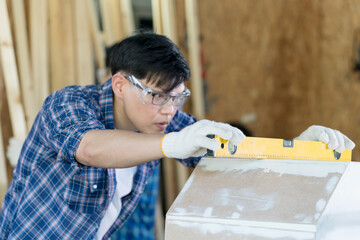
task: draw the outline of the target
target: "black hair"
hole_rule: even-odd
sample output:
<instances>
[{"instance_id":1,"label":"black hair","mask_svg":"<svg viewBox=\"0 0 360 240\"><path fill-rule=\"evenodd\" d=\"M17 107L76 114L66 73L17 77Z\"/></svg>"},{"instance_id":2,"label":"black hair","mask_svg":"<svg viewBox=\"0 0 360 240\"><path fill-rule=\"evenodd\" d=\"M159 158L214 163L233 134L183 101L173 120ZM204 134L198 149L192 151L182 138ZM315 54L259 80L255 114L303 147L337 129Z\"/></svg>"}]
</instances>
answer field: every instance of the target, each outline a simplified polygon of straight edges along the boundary
<instances>
[{"instance_id":1,"label":"black hair","mask_svg":"<svg viewBox=\"0 0 360 240\"><path fill-rule=\"evenodd\" d=\"M147 83L152 83L166 92L170 91L190 78L190 70L188 64L180 51L172 41L165 36L156 34L150 31L138 31L133 35L114 45L110 55L110 61L111 73L113 75L120 71L124 72L126 74L133 75L140 80L145 78Z\"/></svg>"}]
</instances>

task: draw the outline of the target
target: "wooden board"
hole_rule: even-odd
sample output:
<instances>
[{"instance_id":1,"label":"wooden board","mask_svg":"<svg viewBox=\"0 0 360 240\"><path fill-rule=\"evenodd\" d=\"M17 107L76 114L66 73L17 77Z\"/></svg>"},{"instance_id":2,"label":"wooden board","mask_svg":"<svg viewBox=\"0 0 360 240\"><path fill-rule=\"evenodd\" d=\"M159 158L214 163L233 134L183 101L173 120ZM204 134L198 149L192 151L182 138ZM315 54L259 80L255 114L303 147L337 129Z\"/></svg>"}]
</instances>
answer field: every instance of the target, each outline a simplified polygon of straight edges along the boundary
<instances>
[{"instance_id":1,"label":"wooden board","mask_svg":"<svg viewBox=\"0 0 360 240\"><path fill-rule=\"evenodd\" d=\"M96 77L99 81L103 79L107 72L106 70L105 63L105 47L100 29L98 16L97 15L94 1L86 1L86 5L84 7L86 8L87 12L87 16L89 24L92 46L95 50L96 66L97 68L96 73Z\"/></svg>"},{"instance_id":2,"label":"wooden board","mask_svg":"<svg viewBox=\"0 0 360 240\"><path fill-rule=\"evenodd\" d=\"M113 42L110 44L113 44L120 41L121 40L125 37L124 28L125 28L124 23L124 21L121 14L119 14L121 11L121 5L119 0L108 0L109 2L109 9L110 19L112 28L113 38Z\"/></svg>"},{"instance_id":3,"label":"wooden board","mask_svg":"<svg viewBox=\"0 0 360 240\"><path fill-rule=\"evenodd\" d=\"M128 36L132 34L135 29L134 17L133 14L132 1L130 0L120 0L121 6L121 10L122 10L121 14L123 21L124 25L124 32L125 36Z\"/></svg>"},{"instance_id":4,"label":"wooden board","mask_svg":"<svg viewBox=\"0 0 360 240\"><path fill-rule=\"evenodd\" d=\"M78 0L74 1L71 1L73 7L74 21L74 31L75 41L74 45L75 51L76 66L75 75L76 79L75 83L77 84L84 85L95 84L94 66L93 61L94 60L93 51L91 45L91 41L89 24L87 18L83 17L88 15L85 7L87 0Z\"/></svg>"},{"instance_id":5,"label":"wooden board","mask_svg":"<svg viewBox=\"0 0 360 240\"><path fill-rule=\"evenodd\" d=\"M192 74L190 81L191 85L192 97L192 114L199 119L203 119L205 116L204 93L201 72L201 66L200 53L201 55L200 46L200 39L198 19L197 8L197 0L185 0L186 16L187 30L189 53L190 67Z\"/></svg>"},{"instance_id":6,"label":"wooden board","mask_svg":"<svg viewBox=\"0 0 360 240\"><path fill-rule=\"evenodd\" d=\"M1 120L0 122L0 205L1 205L7 190L8 186L8 182L6 168L6 160L4 147L3 140L2 131Z\"/></svg>"},{"instance_id":7,"label":"wooden board","mask_svg":"<svg viewBox=\"0 0 360 240\"><path fill-rule=\"evenodd\" d=\"M31 0L29 4L30 4L30 31L31 53L32 70L33 74L33 78L35 89L35 95L33 96L36 101L36 109L39 111L45 99L50 93L49 65L48 36L48 1L44 0Z\"/></svg>"},{"instance_id":8,"label":"wooden board","mask_svg":"<svg viewBox=\"0 0 360 240\"><path fill-rule=\"evenodd\" d=\"M170 38L175 44L178 44L178 36L176 27L176 23L175 6L174 0L160 0L161 6L160 10L161 12L161 16L160 14L162 24L163 34Z\"/></svg>"},{"instance_id":9,"label":"wooden board","mask_svg":"<svg viewBox=\"0 0 360 240\"><path fill-rule=\"evenodd\" d=\"M111 18L110 13L110 7L109 5L110 1L108 0L101 0L103 1L99 1L100 5L100 9L102 26L102 30L104 42L106 46L110 46L113 43L114 39L113 35Z\"/></svg>"},{"instance_id":10,"label":"wooden board","mask_svg":"<svg viewBox=\"0 0 360 240\"><path fill-rule=\"evenodd\" d=\"M24 0L18 0L16 1L11 1L12 7L11 6L14 25L14 31L16 50L16 56L17 60L20 79L20 85L25 114L27 126L27 129L30 129L38 111L36 108L36 105L34 97L35 95L35 88L32 76L29 47L28 30L27 32Z\"/></svg>"},{"instance_id":11,"label":"wooden board","mask_svg":"<svg viewBox=\"0 0 360 240\"><path fill-rule=\"evenodd\" d=\"M164 186L165 201L164 206L165 204L165 209L169 209L171 205L175 199L178 193L176 179L176 172L174 159L163 158L161 163L163 168L163 172Z\"/></svg>"},{"instance_id":12,"label":"wooden board","mask_svg":"<svg viewBox=\"0 0 360 240\"><path fill-rule=\"evenodd\" d=\"M14 137L20 140L24 140L27 134L25 116L21 99L19 81L17 70L17 67L10 28L9 18L8 16L6 0L0 0L0 50L2 67L4 74L5 86L7 94L7 99L9 106L10 111L10 115Z\"/></svg>"},{"instance_id":13,"label":"wooden board","mask_svg":"<svg viewBox=\"0 0 360 240\"><path fill-rule=\"evenodd\" d=\"M237 122L244 121L255 136L291 139L297 136L311 124L319 124L340 130L356 142L360 142L360 128L358 128L360 116L360 102L357 97L360 90L359 71L354 71L354 58L359 59L359 52L360 0L293 1L289 0L279 1L260 1L256 4L251 0L223 0L199 0L199 23L202 40L201 44L205 59L206 81L208 88L206 99L209 107L207 118L218 121L229 122ZM360 148L356 147L353 152L353 160L360 160ZM184 39L184 34L180 36Z\"/></svg>"},{"instance_id":14,"label":"wooden board","mask_svg":"<svg viewBox=\"0 0 360 240\"><path fill-rule=\"evenodd\" d=\"M74 39L73 37L75 33L74 27L73 0L53 0L48 2L49 3L50 33L50 46L51 78L51 92L55 91L67 86L77 84L75 79L76 75L75 69L76 63L75 55L76 51L74 44Z\"/></svg>"},{"instance_id":15,"label":"wooden board","mask_svg":"<svg viewBox=\"0 0 360 240\"><path fill-rule=\"evenodd\" d=\"M152 0L152 11L153 27L154 31L159 34L163 34L162 18L161 13L162 15L161 6L161 0Z\"/></svg>"},{"instance_id":16,"label":"wooden board","mask_svg":"<svg viewBox=\"0 0 360 240\"><path fill-rule=\"evenodd\" d=\"M0 116L0 206L2 202L6 192L6 190L8 186L7 169L6 165L5 146L3 140L2 127L3 121L2 123L2 119ZM0 96L2 96L7 93L5 93L3 77L3 72L1 66L1 59L0 61ZM6 100L2 97L0 97L0 114L4 114L5 111L3 111L3 105L6 103L3 103L3 99Z\"/></svg>"}]
</instances>

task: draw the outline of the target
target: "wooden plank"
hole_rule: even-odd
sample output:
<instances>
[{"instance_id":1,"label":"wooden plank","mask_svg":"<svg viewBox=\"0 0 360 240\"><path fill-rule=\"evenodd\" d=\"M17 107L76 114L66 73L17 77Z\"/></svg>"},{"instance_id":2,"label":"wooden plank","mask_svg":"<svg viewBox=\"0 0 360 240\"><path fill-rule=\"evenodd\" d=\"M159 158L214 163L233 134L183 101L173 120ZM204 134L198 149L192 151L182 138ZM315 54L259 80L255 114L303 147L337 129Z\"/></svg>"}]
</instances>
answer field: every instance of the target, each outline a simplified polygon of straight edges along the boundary
<instances>
[{"instance_id":1,"label":"wooden plank","mask_svg":"<svg viewBox=\"0 0 360 240\"><path fill-rule=\"evenodd\" d=\"M132 1L130 0L120 0L121 2L121 9L122 13L121 14L125 28L124 26L124 34L127 36L131 35L135 29L134 17L133 14Z\"/></svg>"},{"instance_id":2,"label":"wooden plank","mask_svg":"<svg viewBox=\"0 0 360 240\"><path fill-rule=\"evenodd\" d=\"M22 97L24 107L27 126L27 129L30 129L38 111L35 107L36 107L34 99L35 92L34 87L34 83L32 77L31 65L30 60L29 45L28 34L26 25L24 1L22 0L18 0L16 1L11 1L12 7L11 6L14 25L14 31L16 51L16 56L18 64Z\"/></svg>"},{"instance_id":3,"label":"wooden plank","mask_svg":"<svg viewBox=\"0 0 360 240\"><path fill-rule=\"evenodd\" d=\"M5 147L3 142L2 125L3 123L0 117L0 207L1 205L3 200L8 186L8 181L6 168L6 164ZM0 96L3 96L5 93L4 85L3 74L1 66L1 59L0 61ZM0 97L0 113L3 114L3 99L4 98Z\"/></svg>"},{"instance_id":4,"label":"wooden plank","mask_svg":"<svg viewBox=\"0 0 360 240\"><path fill-rule=\"evenodd\" d=\"M152 0L152 8L153 26L154 32L158 33L159 34L163 34L162 18L161 15L162 14L161 7L161 0Z\"/></svg>"},{"instance_id":5,"label":"wooden plank","mask_svg":"<svg viewBox=\"0 0 360 240\"><path fill-rule=\"evenodd\" d=\"M187 168L173 159L169 159L165 158L162 162L164 171L164 184L166 199L165 205L166 209L168 209L181 189L185 183L189 176ZM172 1L152 0L152 7L153 25L156 33L161 34L167 35L173 42L177 42L177 33L176 28L174 2Z\"/></svg>"},{"instance_id":6,"label":"wooden plank","mask_svg":"<svg viewBox=\"0 0 360 240\"><path fill-rule=\"evenodd\" d=\"M33 77L35 89L35 95L33 96L36 100L36 109L40 110L43 102L49 94L50 88L49 74L48 41L48 15L47 2L49 1L43 0L33 0L29 2L30 6L30 31L31 53L31 57Z\"/></svg>"},{"instance_id":7,"label":"wooden plank","mask_svg":"<svg viewBox=\"0 0 360 240\"><path fill-rule=\"evenodd\" d=\"M163 34L170 38L176 45L178 42L178 36L176 27L176 23L175 6L174 0L159 0L161 1L161 5L160 9L161 13L161 17L163 32Z\"/></svg>"},{"instance_id":8,"label":"wooden plank","mask_svg":"<svg viewBox=\"0 0 360 240\"><path fill-rule=\"evenodd\" d=\"M161 23L161 29L163 30L163 34L170 38L175 44L179 41L178 40L176 26L175 6L173 0L160 0L160 4L161 4L160 8L161 14L160 13ZM189 169L177 161L173 161L175 165L174 167L176 171L176 188L177 194L181 190L189 176L188 170Z\"/></svg>"},{"instance_id":9,"label":"wooden plank","mask_svg":"<svg viewBox=\"0 0 360 240\"><path fill-rule=\"evenodd\" d=\"M187 31L189 51L190 67L192 72L192 76L190 81L191 85L192 97L192 111L195 116L199 119L203 119L205 116L204 98L203 87L201 72L201 68L199 36L197 9L197 0L185 0L186 18Z\"/></svg>"},{"instance_id":10,"label":"wooden plank","mask_svg":"<svg viewBox=\"0 0 360 240\"><path fill-rule=\"evenodd\" d=\"M171 159L165 158L162 160L163 172L164 185L165 201L165 208L168 210L175 199L178 193L177 191L175 169L175 164L174 159Z\"/></svg>"},{"instance_id":11,"label":"wooden plank","mask_svg":"<svg viewBox=\"0 0 360 240\"><path fill-rule=\"evenodd\" d=\"M9 111L9 107L7 101L7 96L5 88L4 77L2 69L2 62L0 57L0 114L1 112L0 117L1 131L3 144L4 154L5 156L5 150L7 146L5 145L4 144L8 143L9 139L13 136ZM13 168L10 163L9 161L5 161L6 169L5 167L8 182L10 182L12 178L13 174Z\"/></svg>"},{"instance_id":12,"label":"wooden plank","mask_svg":"<svg viewBox=\"0 0 360 240\"><path fill-rule=\"evenodd\" d=\"M103 38L106 46L110 46L113 43L114 39L112 27L111 23L110 8L109 4L109 0L101 0L99 1L100 5L100 10L101 14L102 26Z\"/></svg>"},{"instance_id":13,"label":"wooden plank","mask_svg":"<svg viewBox=\"0 0 360 240\"><path fill-rule=\"evenodd\" d=\"M118 0L109 0L109 7L110 19L112 28L113 36L113 40L114 42L112 44L121 40L125 37L124 30L123 21L120 14L119 13L121 12L121 8L120 1Z\"/></svg>"},{"instance_id":14,"label":"wooden plank","mask_svg":"<svg viewBox=\"0 0 360 240\"><path fill-rule=\"evenodd\" d=\"M162 208L162 203L161 198L158 197L158 199L156 203L155 221L155 235L156 239L164 239L164 231L165 225L164 216Z\"/></svg>"},{"instance_id":15,"label":"wooden plank","mask_svg":"<svg viewBox=\"0 0 360 240\"><path fill-rule=\"evenodd\" d=\"M6 191L8 187L8 182L6 168L6 160L4 147L3 142L2 130L1 121L0 124L0 207L6 193Z\"/></svg>"},{"instance_id":16,"label":"wooden plank","mask_svg":"<svg viewBox=\"0 0 360 240\"><path fill-rule=\"evenodd\" d=\"M87 19L83 17L87 15L86 9L82 6L85 6L87 0L78 0L72 1L74 12L74 22L75 20L74 28L75 42L74 46L76 50L76 84L85 85L94 84L95 82L94 70L93 59L93 53L91 45L89 26Z\"/></svg>"},{"instance_id":17,"label":"wooden plank","mask_svg":"<svg viewBox=\"0 0 360 240\"><path fill-rule=\"evenodd\" d=\"M14 137L20 140L24 140L26 136L27 132L26 125L25 116L23 108L21 101L21 96L20 92L19 81L12 38L10 28L9 18L8 16L6 0L0 0L0 48L2 68L4 73L5 86L7 95L7 100L9 105L10 111L10 116Z\"/></svg>"},{"instance_id":18,"label":"wooden plank","mask_svg":"<svg viewBox=\"0 0 360 240\"><path fill-rule=\"evenodd\" d=\"M93 1L86 1L86 6L88 20L90 24L90 32L92 43L92 45L95 50L96 63L97 69L96 76L98 80L99 80L103 79L106 74L105 61L105 48L102 37L100 29L98 17L96 13L95 4Z\"/></svg>"},{"instance_id":19,"label":"wooden plank","mask_svg":"<svg viewBox=\"0 0 360 240\"><path fill-rule=\"evenodd\" d=\"M73 36L74 31L73 27L72 0L53 0L48 2L49 4L50 32L50 60L51 91L58 90L66 86L76 84L75 75L75 51Z\"/></svg>"}]
</instances>

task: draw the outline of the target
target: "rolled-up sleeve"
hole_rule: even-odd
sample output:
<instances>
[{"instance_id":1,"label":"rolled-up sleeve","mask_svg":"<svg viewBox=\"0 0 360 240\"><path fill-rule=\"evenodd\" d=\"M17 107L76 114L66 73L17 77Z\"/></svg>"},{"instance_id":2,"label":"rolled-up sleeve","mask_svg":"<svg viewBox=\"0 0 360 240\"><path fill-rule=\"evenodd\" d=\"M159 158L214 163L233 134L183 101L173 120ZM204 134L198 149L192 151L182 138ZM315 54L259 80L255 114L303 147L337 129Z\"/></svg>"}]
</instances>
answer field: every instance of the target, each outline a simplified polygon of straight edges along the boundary
<instances>
[{"instance_id":1,"label":"rolled-up sleeve","mask_svg":"<svg viewBox=\"0 0 360 240\"><path fill-rule=\"evenodd\" d=\"M44 109L41 119L44 127L44 133L42 134L45 145L58 154L55 160L68 163L76 163L75 154L81 139L86 132L97 129L105 129L105 125L101 120L101 115L99 112L95 112L92 108L88 106L89 103L84 99L76 95L71 101L66 101L66 104L62 103L58 105L56 99L52 100Z\"/></svg>"}]
</instances>

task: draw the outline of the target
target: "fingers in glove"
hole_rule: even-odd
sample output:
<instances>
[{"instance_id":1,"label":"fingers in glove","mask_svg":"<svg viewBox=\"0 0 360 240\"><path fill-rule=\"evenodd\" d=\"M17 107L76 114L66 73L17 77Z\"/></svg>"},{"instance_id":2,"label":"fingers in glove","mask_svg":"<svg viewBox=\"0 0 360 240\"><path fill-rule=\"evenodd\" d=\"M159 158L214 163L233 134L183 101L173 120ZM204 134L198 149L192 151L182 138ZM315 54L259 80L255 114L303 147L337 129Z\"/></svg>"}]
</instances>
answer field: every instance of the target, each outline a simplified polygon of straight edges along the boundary
<instances>
[{"instance_id":1,"label":"fingers in glove","mask_svg":"<svg viewBox=\"0 0 360 240\"><path fill-rule=\"evenodd\" d=\"M207 149L203 148L198 149L196 152L193 153L193 157L199 157L203 156L207 153Z\"/></svg>"},{"instance_id":2,"label":"fingers in glove","mask_svg":"<svg viewBox=\"0 0 360 240\"><path fill-rule=\"evenodd\" d=\"M334 131L338 142L338 146L335 148L335 152L336 151L340 153L344 151L345 149L345 145L344 138L342 133L336 130Z\"/></svg>"},{"instance_id":3,"label":"fingers in glove","mask_svg":"<svg viewBox=\"0 0 360 240\"><path fill-rule=\"evenodd\" d=\"M339 143L336 135L334 130L333 130L329 128L325 128L324 131L325 131L327 135L329 140L327 144L329 148L329 149L334 150L339 146ZM324 143L326 143L325 141Z\"/></svg>"},{"instance_id":4,"label":"fingers in glove","mask_svg":"<svg viewBox=\"0 0 360 240\"><path fill-rule=\"evenodd\" d=\"M228 140L232 137L233 134L231 130L225 127L221 126L222 125L214 122L215 123L204 126L198 129L198 134L201 136L206 136L210 134L213 134L218 136L223 139Z\"/></svg>"},{"instance_id":5,"label":"fingers in glove","mask_svg":"<svg viewBox=\"0 0 360 240\"><path fill-rule=\"evenodd\" d=\"M209 121L207 125L204 125L200 130L199 128L199 133L202 135L214 134L225 140L230 140L233 144L238 145L242 142L241 141L245 138L245 136L242 132L242 131L237 128L231 126L231 125L223 123L215 122L211 122Z\"/></svg>"},{"instance_id":6,"label":"fingers in glove","mask_svg":"<svg viewBox=\"0 0 360 240\"><path fill-rule=\"evenodd\" d=\"M320 128L318 128L316 132L315 130L315 138L312 140L319 141L320 141L326 144L329 144L330 140L330 136L332 136L332 138L334 138L334 134L331 134L331 132L329 137L329 134L326 128L322 127ZM330 128L329 130L331 130Z\"/></svg>"},{"instance_id":7,"label":"fingers in glove","mask_svg":"<svg viewBox=\"0 0 360 240\"><path fill-rule=\"evenodd\" d=\"M214 139L209 138L205 136L198 139L198 146L199 146L204 149L209 149L213 151L215 151L219 149L221 145L220 142Z\"/></svg>"},{"instance_id":8,"label":"fingers in glove","mask_svg":"<svg viewBox=\"0 0 360 240\"><path fill-rule=\"evenodd\" d=\"M244 133L240 130L236 128L235 129L232 136L230 140L234 145L239 145L245 138L246 137Z\"/></svg>"},{"instance_id":9,"label":"fingers in glove","mask_svg":"<svg viewBox=\"0 0 360 240\"><path fill-rule=\"evenodd\" d=\"M345 148L351 150L355 147L355 143L351 140L345 135L343 135L344 138Z\"/></svg>"}]
</instances>

